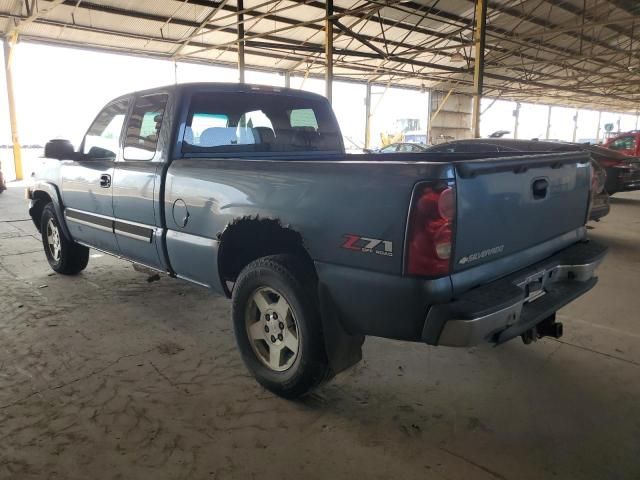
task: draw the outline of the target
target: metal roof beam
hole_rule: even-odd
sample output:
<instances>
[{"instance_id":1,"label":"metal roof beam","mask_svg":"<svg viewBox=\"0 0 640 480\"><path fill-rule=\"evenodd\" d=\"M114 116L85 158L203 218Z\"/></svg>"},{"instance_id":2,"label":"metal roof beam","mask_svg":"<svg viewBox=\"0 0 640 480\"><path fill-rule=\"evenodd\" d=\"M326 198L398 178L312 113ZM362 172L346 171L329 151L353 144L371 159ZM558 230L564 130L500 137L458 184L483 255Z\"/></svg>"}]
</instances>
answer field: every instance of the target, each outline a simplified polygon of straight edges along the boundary
<instances>
[{"instance_id":1,"label":"metal roof beam","mask_svg":"<svg viewBox=\"0 0 640 480\"><path fill-rule=\"evenodd\" d=\"M192 33L188 35L188 37L182 41L179 47L172 52L172 56L174 57L178 56L181 51L187 46L188 46L192 39L196 37L203 29L220 11L228 2L228 0L221 0L216 4L211 6L212 10Z\"/></svg>"}]
</instances>

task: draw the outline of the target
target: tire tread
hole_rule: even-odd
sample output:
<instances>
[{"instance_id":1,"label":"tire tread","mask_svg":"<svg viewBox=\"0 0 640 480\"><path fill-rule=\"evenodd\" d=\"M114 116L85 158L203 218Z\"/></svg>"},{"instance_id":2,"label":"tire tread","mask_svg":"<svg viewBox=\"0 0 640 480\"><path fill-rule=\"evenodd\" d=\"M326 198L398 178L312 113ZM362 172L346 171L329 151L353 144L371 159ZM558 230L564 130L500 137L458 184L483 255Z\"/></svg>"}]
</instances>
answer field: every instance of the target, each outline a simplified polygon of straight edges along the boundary
<instances>
[{"instance_id":1,"label":"tire tread","mask_svg":"<svg viewBox=\"0 0 640 480\"><path fill-rule=\"evenodd\" d=\"M243 286L255 278L260 278L265 271L275 273L291 286L293 290L299 294L298 301L302 304L305 311L312 317L304 320L312 323L314 340L311 345L312 350L302 357L294 375L288 381L274 382L261 376L258 370L252 367L251 361L244 357L255 354L246 352L239 343L240 349L246 364L263 386L280 396L290 399L294 399L307 394L332 378L333 374L329 365L324 344L324 339L319 311L316 287L317 281L313 268L305 259L298 256L286 254L279 254L259 258L245 267L239 276L234 287L233 301L234 321L238 336L238 323L244 320L243 315L240 319L237 312L244 312L245 304L240 304Z\"/></svg>"},{"instance_id":2,"label":"tire tread","mask_svg":"<svg viewBox=\"0 0 640 480\"><path fill-rule=\"evenodd\" d=\"M58 273L66 275L76 275L87 267L89 259L89 248L67 239L60 230L62 249L60 261L56 263L49 257L46 236L46 224L51 217L60 225L60 220L57 216L54 208L53 203L48 203L44 208L42 213L40 230L42 237L42 241L46 256L52 269Z\"/></svg>"}]
</instances>

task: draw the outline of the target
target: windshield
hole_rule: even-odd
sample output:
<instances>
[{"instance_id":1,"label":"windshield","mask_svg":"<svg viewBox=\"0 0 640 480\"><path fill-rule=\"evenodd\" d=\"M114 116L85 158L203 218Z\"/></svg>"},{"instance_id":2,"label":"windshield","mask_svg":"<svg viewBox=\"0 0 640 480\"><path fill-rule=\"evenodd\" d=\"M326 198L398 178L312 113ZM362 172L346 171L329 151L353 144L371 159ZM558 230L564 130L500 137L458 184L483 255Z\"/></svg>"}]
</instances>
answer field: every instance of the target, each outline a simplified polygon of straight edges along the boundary
<instances>
[{"instance_id":1,"label":"windshield","mask_svg":"<svg viewBox=\"0 0 640 480\"><path fill-rule=\"evenodd\" d=\"M192 98L184 134L182 151L186 153L262 153L307 151L322 152L343 152L343 145L338 126L328 102L324 99L265 92L222 94L218 92L196 93Z\"/></svg>"}]
</instances>

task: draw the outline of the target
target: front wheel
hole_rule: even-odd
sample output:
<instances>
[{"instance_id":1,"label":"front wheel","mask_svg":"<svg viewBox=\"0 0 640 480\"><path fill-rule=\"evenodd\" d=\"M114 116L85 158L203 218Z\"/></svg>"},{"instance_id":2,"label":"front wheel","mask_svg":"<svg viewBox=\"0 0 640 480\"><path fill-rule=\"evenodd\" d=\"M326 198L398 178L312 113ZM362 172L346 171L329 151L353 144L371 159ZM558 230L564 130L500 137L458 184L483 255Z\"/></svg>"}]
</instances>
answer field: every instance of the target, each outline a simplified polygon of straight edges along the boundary
<instances>
[{"instance_id":1,"label":"front wheel","mask_svg":"<svg viewBox=\"0 0 640 480\"><path fill-rule=\"evenodd\" d=\"M316 280L312 269L300 258L290 255L274 255L258 259L245 267L236 281L233 292L232 313L236 340L244 362L259 383L272 392L285 398L292 399L305 395L328 379L331 373L326 353L316 291Z\"/></svg>"},{"instance_id":2,"label":"front wheel","mask_svg":"<svg viewBox=\"0 0 640 480\"><path fill-rule=\"evenodd\" d=\"M40 230L45 253L48 261L52 269L59 273L69 275L75 275L86 268L89 258L89 248L78 244L66 238L61 230L59 221L52 203L49 203L44 207L41 219L41 225Z\"/></svg>"}]
</instances>

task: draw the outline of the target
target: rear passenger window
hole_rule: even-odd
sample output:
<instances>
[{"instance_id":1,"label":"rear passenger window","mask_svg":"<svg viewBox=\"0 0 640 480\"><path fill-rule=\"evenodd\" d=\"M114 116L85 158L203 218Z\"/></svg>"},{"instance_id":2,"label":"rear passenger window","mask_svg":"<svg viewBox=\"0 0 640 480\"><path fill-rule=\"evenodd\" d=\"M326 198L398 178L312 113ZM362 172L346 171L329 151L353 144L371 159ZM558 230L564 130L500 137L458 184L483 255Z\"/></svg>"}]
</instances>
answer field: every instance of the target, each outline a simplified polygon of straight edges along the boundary
<instances>
[{"instance_id":1,"label":"rear passenger window","mask_svg":"<svg viewBox=\"0 0 640 480\"><path fill-rule=\"evenodd\" d=\"M312 128L317 131L318 125L313 109L297 109L291 111L289 115L290 119L290 127L305 127Z\"/></svg>"},{"instance_id":2,"label":"rear passenger window","mask_svg":"<svg viewBox=\"0 0 640 480\"><path fill-rule=\"evenodd\" d=\"M165 94L155 94L139 97L136 100L132 112L127 125L124 152L124 160L150 160L154 157L157 147L158 140L168 96Z\"/></svg>"}]
</instances>

